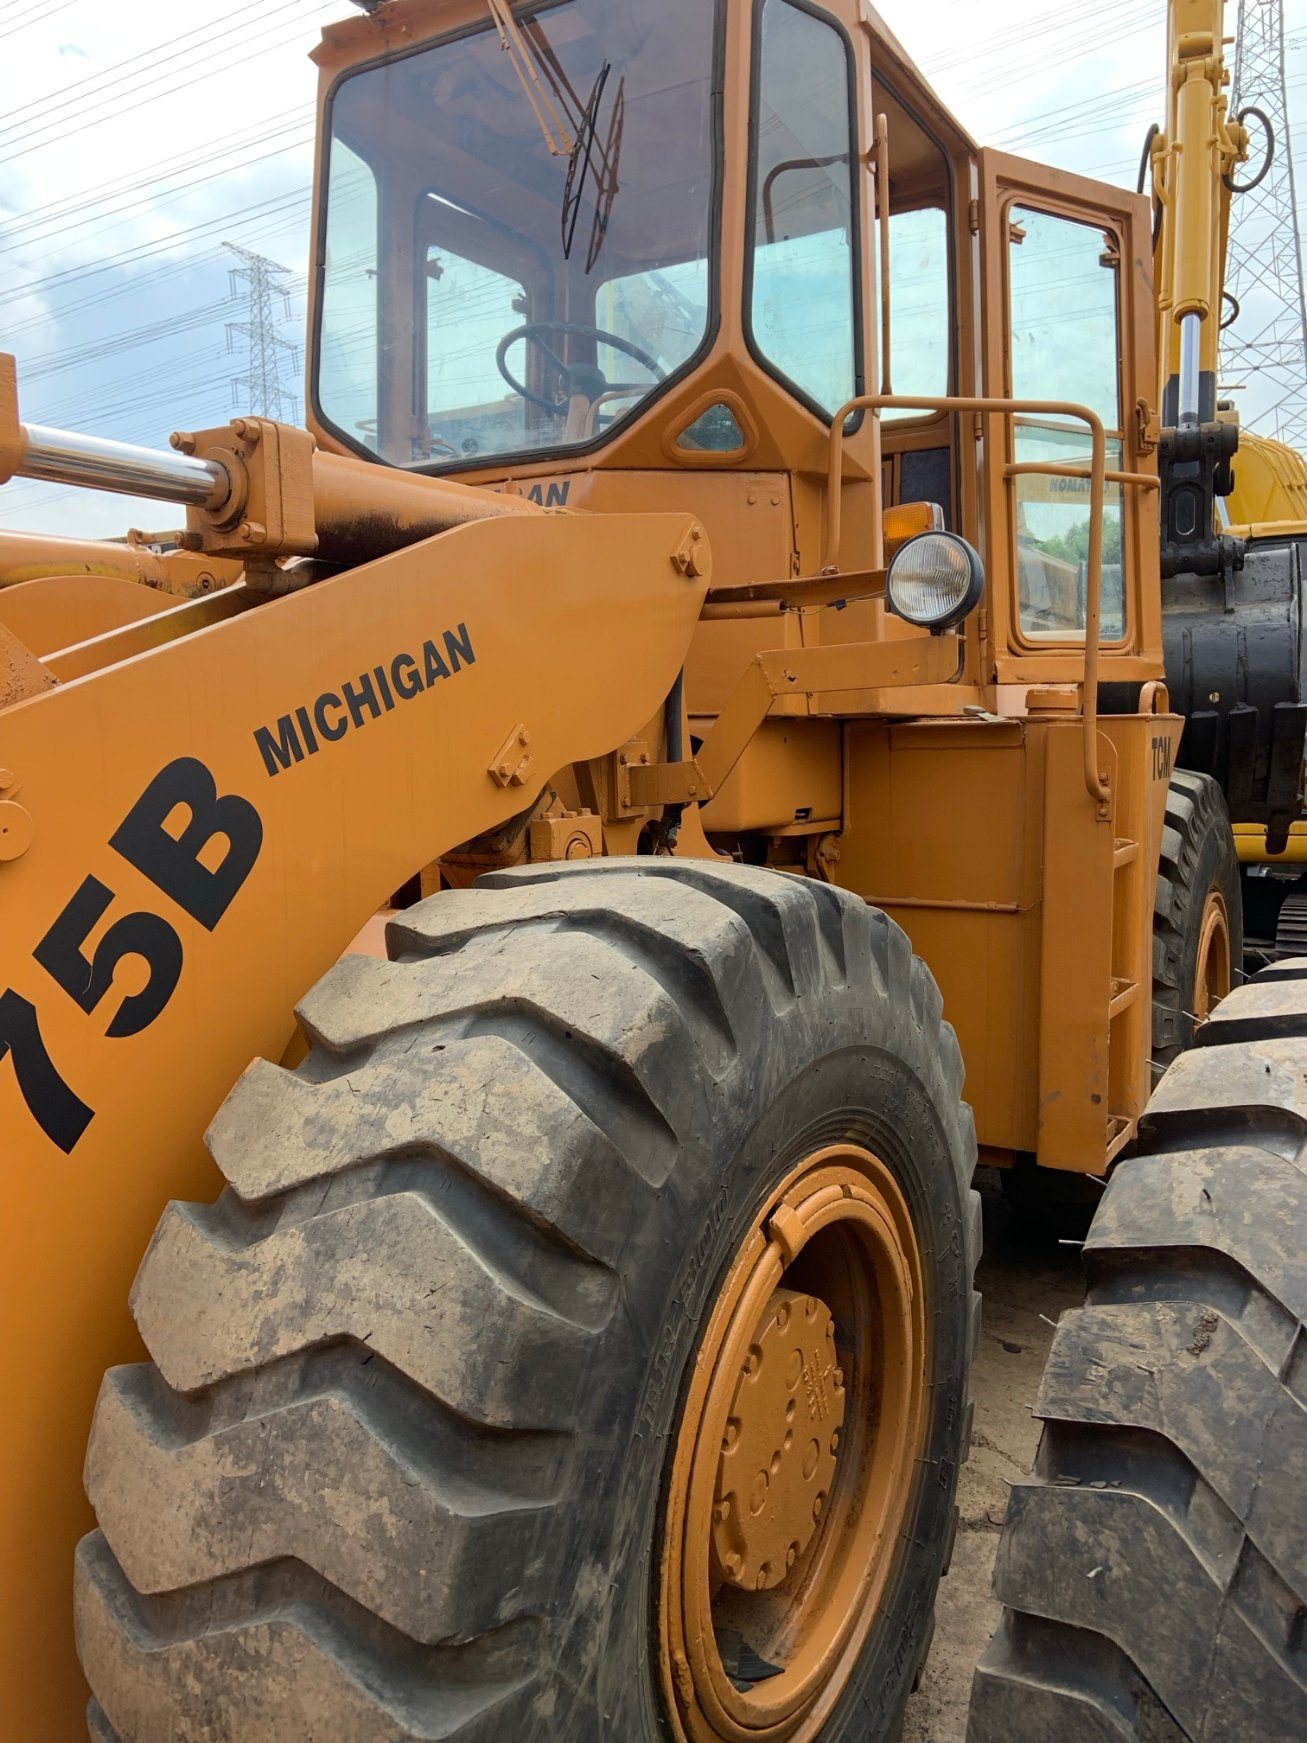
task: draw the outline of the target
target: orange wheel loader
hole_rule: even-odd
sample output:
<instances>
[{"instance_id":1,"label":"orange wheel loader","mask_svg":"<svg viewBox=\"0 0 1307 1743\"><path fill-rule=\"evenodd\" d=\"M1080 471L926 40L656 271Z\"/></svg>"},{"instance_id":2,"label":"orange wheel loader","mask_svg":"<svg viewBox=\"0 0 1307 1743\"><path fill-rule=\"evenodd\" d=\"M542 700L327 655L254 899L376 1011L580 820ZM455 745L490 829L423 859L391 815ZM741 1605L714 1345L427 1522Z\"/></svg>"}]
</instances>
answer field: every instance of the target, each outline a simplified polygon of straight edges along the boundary
<instances>
[{"instance_id":1,"label":"orange wheel loader","mask_svg":"<svg viewBox=\"0 0 1307 1743\"><path fill-rule=\"evenodd\" d=\"M251 415L147 451L25 423L12 359L0 375L0 476L53 479L185 505L175 553L28 540L0 558L0 1162L10 1388L0 1489L5 1735L143 1743L526 1739L547 1743L865 1743L892 1738L927 1649L970 1429L967 1370L978 1337L976 1153L1054 1205L1134 1142L1151 1085L1159 950L1180 1011L1215 1003L1237 961L1237 914L1216 928L1230 827L1220 806L1167 813L1180 727L1164 686L1151 211L1139 196L975 147L863 0L388 0L323 32L306 429Z\"/></svg>"}]
</instances>

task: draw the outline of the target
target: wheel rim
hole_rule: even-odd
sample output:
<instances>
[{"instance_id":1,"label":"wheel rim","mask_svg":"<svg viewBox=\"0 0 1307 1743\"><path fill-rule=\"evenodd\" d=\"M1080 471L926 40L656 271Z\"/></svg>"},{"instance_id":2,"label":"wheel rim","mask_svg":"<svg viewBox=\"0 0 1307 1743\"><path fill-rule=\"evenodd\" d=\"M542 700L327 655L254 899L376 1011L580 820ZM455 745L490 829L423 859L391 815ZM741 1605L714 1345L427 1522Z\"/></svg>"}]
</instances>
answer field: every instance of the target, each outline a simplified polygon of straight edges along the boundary
<instances>
[{"instance_id":1,"label":"wheel rim","mask_svg":"<svg viewBox=\"0 0 1307 1743\"><path fill-rule=\"evenodd\" d=\"M1215 1008L1229 993L1232 981L1230 932L1229 919L1224 898L1217 890L1209 891L1205 904L1200 929L1196 966L1194 1018L1196 1028L1206 1022Z\"/></svg>"},{"instance_id":2,"label":"wheel rim","mask_svg":"<svg viewBox=\"0 0 1307 1743\"><path fill-rule=\"evenodd\" d=\"M884 1163L862 1147L838 1144L811 1155L789 1174L753 1222L719 1293L694 1364L672 1461L662 1545L659 1614L661 1673L667 1705L682 1743L806 1743L817 1735L845 1685L880 1605L910 1498L924 1416L927 1360L921 1261L907 1201Z\"/></svg>"}]
</instances>

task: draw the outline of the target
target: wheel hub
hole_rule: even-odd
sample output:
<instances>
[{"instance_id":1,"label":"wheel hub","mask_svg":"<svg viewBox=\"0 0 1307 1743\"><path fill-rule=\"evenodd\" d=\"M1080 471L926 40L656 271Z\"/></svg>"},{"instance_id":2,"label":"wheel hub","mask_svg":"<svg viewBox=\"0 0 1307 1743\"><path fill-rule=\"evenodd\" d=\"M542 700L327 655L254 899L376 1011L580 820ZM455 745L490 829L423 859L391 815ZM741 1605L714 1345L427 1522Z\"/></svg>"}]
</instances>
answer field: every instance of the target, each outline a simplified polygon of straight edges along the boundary
<instances>
[{"instance_id":1,"label":"wheel hub","mask_svg":"<svg viewBox=\"0 0 1307 1743\"><path fill-rule=\"evenodd\" d=\"M820 1147L795 1165L756 1214L709 1312L689 1381L669 1471L659 1596L660 1662L666 1709L677 1743L817 1743L870 1633L901 1539L924 1421L928 1342L921 1260L911 1213L894 1175L878 1157L855 1143Z\"/></svg>"},{"instance_id":2,"label":"wheel hub","mask_svg":"<svg viewBox=\"0 0 1307 1743\"><path fill-rule=\"evenodd\" d=\"M843 1375L836 1360L834 1323L828 1307L817 1297L782 1288L773 1292L743 1365L729 1415L718 1464L713 1531L714 1575L745 1591L777 1587L811 1543L832 1488L845 1405Z\"/></svg>"}]
</instances>

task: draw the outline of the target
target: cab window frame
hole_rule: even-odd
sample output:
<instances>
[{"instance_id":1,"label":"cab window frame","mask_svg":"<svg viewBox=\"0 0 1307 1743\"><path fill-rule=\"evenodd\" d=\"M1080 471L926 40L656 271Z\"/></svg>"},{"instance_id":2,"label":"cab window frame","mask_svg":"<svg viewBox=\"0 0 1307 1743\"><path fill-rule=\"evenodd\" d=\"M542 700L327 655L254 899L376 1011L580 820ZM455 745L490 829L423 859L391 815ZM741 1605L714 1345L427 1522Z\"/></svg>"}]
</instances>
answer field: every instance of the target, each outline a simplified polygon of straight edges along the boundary
<instances>
[{"instance_id":1,"label":"cab window frame","mask_svg":"<svg viewBox=\"0 0 1307 1743\"><path fill-rule=\"evenodd\" d=\"M1119 427L1104 427L1108 445L1107 470L1129 470L1130 462L1127 402L1129 389L1122 262L1126 259L1127 236L1111 214L1064 202L1043 190L1008 188L998 205L999 233L1004 238L1002 262L1003 307L1001 328L1004 390L1009 399L1015 397L1014 374L1011 226L1018 208L1079 226L1111 238L1118 258L1113 282L1116 343L1115 380ZM1064 656L1084 651L1087 638L1083 631L1062 636L1030 634L1023 623L1018 546L1018 477L1008 478L1005 492L1008 538L1013 559L1011 614L1008 633L1010 652L1019 657ZM1127 485L1105 487L1120 490L1122 635L1109 640L1099 632L1099 651L1113 655L1130 654L1138 649L1140 612L1138 564L1131 560L1135 547L1136 493ZM1018 425L1016 418L1005 419L1004 452L1007 463L1015 462ZM1059 428L1051 419L1035 416L1030 424ZM1115 441L1121 450L1116 468L1111 463L1111 445ZM1076 425L1088 446L1090 438L1088 426ZM1100 605L1102 557L1100 551Z\"/></svg>"},{"instance_id":2,"label":"cab window frame","mask_svg":"<svg viewBox=\"0 0 1307 1743\"><path fill-rule=\"evenodd\" d=\"M332 81L322 102L322 122L316 150L314 187L322 192L314 213L312 277L313 295L307 378L307 402L318 425L357 457L404 473L423 476L456 477L463 473L504 473L539 464L569 465L596 454L634 429L707 360L719 340L722 326L723 292L722 248L727 165L724 92L728 44L727 0L708 0L712 14L713 54L709 93L709 120L712 145L712 166L707 231L708 301L704 333L697 350L653 389L630 415L584 442L471 456L466 459L406 464L385 457L339 426L323 409L320 388L331 187L330 156L335 133L333 115L338 92L353 78L495 29L492 19L461 24L400 51L384 52L343 69ZM342 141L372 170L378 196L378 260L384 251L384 190L375 166L342 135ZM569 4L569 0L538 0L516 12L520 24ZM427 338L415 339L414 362L419 364L425 388ZM378 313L377 403L383 390L380 352L383 321ZM415 236L419 206L416 201L409 233ZM425 183L417 200L426 199L430 187ZM416 401L417 370L415 366L413 396ZM415 245L414 275L419 267Z\"/></svg>"},{"instance_id":3,"label":"cab window frame","mask_svg":"<svg viewBox=\"0 0 1307 1743\"><path fill-rule=\"evenodd\" d=\"M951 146L893 78L872 70L872 104L878 92L885 92L937 151L944 173L943 207L930 208L942 211L945 226L946 282L948 297L947 370L944 398L958 394L960 338L959 327L962 316L962 287L960 275L957 227L957 180L954 153L956 146ZM883 438L892 433L914 434L951 421L953 413L926 410L910 411L890 420L882 419ZM960 444L950 439L945 444L954 451L954 489L960 484ZM873 241L873 281L878 284L878 238ZM893 248L891 239L891 293L893 289ZM879 321L879 308L872 311L873 318ZM893 142L891 138L891 169L893 165ZM873 224L879 223L873 212Z\"/></svg>"},{"instance_id":4,"label":"cab window frame","mask_svg":"<svg viewBox=\"0 0 1307 1743\"><path fill-rule=\"evenodd\" d=\"M763 68L763 20L768 0L755 0L751 39L750 104L748 138L747 211L744 260L742 326L747 352L760 368L825 425L831 427L837 407L827 410L768 357L755 332L753 317L756 268L759 240L758 220L760 163L759 121ZM849 161L851 279L853 356L853 399L867 393L866 356L867 305L864 266L864 243L857 62L854 40L842 21L813 0L769 0L774 4L785 4L831 28L843 46L847 72ZM847 434L860 427L864 415L861 409L846 421Z\"/></svg>"}]
</instances>

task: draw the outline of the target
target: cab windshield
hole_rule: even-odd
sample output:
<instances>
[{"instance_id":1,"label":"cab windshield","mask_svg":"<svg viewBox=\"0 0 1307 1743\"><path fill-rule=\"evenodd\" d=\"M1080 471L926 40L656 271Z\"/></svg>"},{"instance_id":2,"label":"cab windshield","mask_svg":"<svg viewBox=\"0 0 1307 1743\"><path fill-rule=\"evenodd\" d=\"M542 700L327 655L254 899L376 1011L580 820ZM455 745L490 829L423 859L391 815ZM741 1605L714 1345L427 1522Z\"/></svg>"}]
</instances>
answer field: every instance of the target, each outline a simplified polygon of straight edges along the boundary
<instances>
[{"instance_id":1,"label":"cab windshield","mask_svg":"<svg viewBox=\"0 0 1307 1743\"><path fill-rule=\"evenodd\" d=\"M348 443L394 464L425 469L585 447L631 418L694 359L709 336L716 145L714 90L716 6L693 0L563 0L531 10L487 6L486 24L409 55L347 75L333 93L315 381L319 415Z\"/></svg>"}]
</instances>

